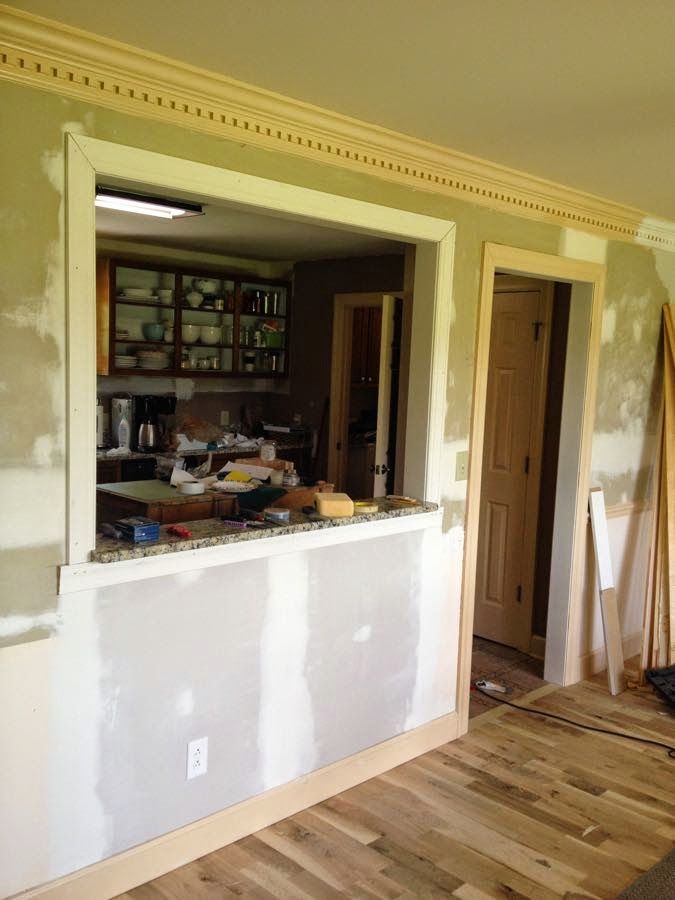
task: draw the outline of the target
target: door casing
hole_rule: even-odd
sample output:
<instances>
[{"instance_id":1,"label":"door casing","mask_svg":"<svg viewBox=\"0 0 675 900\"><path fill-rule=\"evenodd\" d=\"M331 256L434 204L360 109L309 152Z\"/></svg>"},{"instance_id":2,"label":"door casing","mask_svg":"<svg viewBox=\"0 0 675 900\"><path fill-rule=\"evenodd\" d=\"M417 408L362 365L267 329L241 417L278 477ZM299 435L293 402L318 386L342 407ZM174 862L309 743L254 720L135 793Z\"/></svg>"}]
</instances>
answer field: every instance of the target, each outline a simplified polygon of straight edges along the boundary
<instances>
[{"instance_id":1,"label":"door casing","mask_svg":"<svg viewBox=\"0 0 675 900\"><path fill-rule=\"evenodd\" d=\"M481 487L481 464L483 453L487 372L495 275L497 271L536 278L572 283L572 295L563 405L554 530L556 553L552 566L546 646L545 679L566 685L578 680L579 664L578 628L583 598L583 552L586 533L587 507L605 279L605 265L490 243L484 243L471 422L469 468L462 591L459 677L460 721L468 720L470 667L467 662L471 655Z\"/></svg>"}]
</instances>

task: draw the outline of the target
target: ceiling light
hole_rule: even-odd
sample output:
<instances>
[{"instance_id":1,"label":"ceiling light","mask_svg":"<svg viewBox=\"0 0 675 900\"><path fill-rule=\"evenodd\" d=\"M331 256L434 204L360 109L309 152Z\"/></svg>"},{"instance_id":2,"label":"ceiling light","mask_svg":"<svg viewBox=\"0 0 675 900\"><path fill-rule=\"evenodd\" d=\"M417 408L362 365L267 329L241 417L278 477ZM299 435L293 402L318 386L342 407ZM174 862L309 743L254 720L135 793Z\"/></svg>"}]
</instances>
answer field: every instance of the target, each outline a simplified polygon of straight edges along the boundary
<instances>
[{"instance_id":1,"label":"ceiling light","mask_svg":"<svg viewBox=\"0 0 675 900\"><path fill-rule=\"evenodd\" d=\"M189 216L202 215L203 210L201 205L125 192L97 187L95 205L101 208L168 219L181 218Z\"/></svg>"}]
</instances>

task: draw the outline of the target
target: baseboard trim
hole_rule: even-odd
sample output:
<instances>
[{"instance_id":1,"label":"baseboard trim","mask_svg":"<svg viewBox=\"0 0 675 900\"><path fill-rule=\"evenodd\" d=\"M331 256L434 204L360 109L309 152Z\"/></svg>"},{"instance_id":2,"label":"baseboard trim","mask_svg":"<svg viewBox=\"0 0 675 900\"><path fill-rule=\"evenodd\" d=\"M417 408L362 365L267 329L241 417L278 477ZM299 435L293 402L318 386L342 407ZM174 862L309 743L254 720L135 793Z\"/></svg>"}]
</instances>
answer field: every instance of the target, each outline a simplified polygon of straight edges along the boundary
<instances>
[{"instance_id":1,"label":"baseboard trim","mask_svg":"<svg viewBox=\"0 0 675 900\"><path fill-rule=\"evenodd\" d=\"M458 734L458 714L453 712L293 781L131 849L44 885L15 895L15 899L44 898L51 900L107 900L198 858L378 775L456 738Z\"/></svg>"},{"instance_id":2,"label":"baseboard trim","mask_svg":"<svg viewBox=\"0 0 675 900\"><path fill-rule=\"evenodd\" d=\"M545 660L546 639L545 636L535 634L531 634L530 645L529 651L530 655L539 660Z\"/></svg>"},{"instance_id":3,"label":"baseboard trim","mask_svg":"<svg viewBox=\"0 0 675 900\"><path fill-rule=\"evenodd\" d=\"M578 671L576 681L584 680L605 670L606 668L606 652L604 646L594 650L579 657L578 664ZM642 636L642 632L638 631L622 637L623 657L627 659L639 653L641 648Z\"/></svg>"}]
</instances>

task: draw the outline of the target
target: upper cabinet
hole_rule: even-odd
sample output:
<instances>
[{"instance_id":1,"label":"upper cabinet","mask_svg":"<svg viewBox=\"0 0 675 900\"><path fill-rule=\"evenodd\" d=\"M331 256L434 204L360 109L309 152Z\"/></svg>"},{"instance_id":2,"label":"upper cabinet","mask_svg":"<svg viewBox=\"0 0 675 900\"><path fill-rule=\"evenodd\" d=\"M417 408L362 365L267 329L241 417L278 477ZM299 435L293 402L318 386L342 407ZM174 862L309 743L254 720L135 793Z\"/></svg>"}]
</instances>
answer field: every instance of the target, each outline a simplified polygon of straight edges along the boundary
<instances>
[{"instance_id":1,"label":"upper cabinet","mask_svg":"<svg viewBox=\"0 0 675 900\"><path fill-rule=\"evenodd\" d=\"M97 262L97 373L101 375L143 374L225 376L284 377L288 371L288 331L290 296L289 283L247 278L222 272L205 272L196 267L190 270L100 257Z\"/></svg>"}]
</instances>

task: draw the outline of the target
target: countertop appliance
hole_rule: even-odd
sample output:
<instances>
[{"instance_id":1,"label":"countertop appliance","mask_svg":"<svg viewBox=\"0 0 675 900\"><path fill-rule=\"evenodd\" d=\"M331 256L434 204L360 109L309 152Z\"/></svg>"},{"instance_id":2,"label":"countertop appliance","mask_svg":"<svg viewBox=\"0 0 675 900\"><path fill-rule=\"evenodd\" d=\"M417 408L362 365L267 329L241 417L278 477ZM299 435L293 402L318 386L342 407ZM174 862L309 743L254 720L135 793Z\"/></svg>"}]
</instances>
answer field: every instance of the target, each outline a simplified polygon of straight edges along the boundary
<instances>
[{"instance_id":1,"label":"countertop appliance","mask_svg":"<svg viewBox=\"0 0 675 900\"><path fill-rule=\"evenodd\" d=\"M131 439L131 449L134 449L133 443L135 436L134 430L135 414L135 398L128 394L121 396L114 396L111 400L111 441L113 448L118 446L119 427L123 418L127 422Z\"/></svg>"},{"instance_id":2,"label":"countertop appliance","mask_svg":"<svg viewBox=\"0 0 675 900\"><path fill-rule=\"evenodd\" d=\"M155 450L159 447L160 439L160 433L157 414L157 406L156 397L150 395L137 397L137 428L136 432L137 438L137 446L140 451L151 451Z\"/></svg>"}]
</instances>

